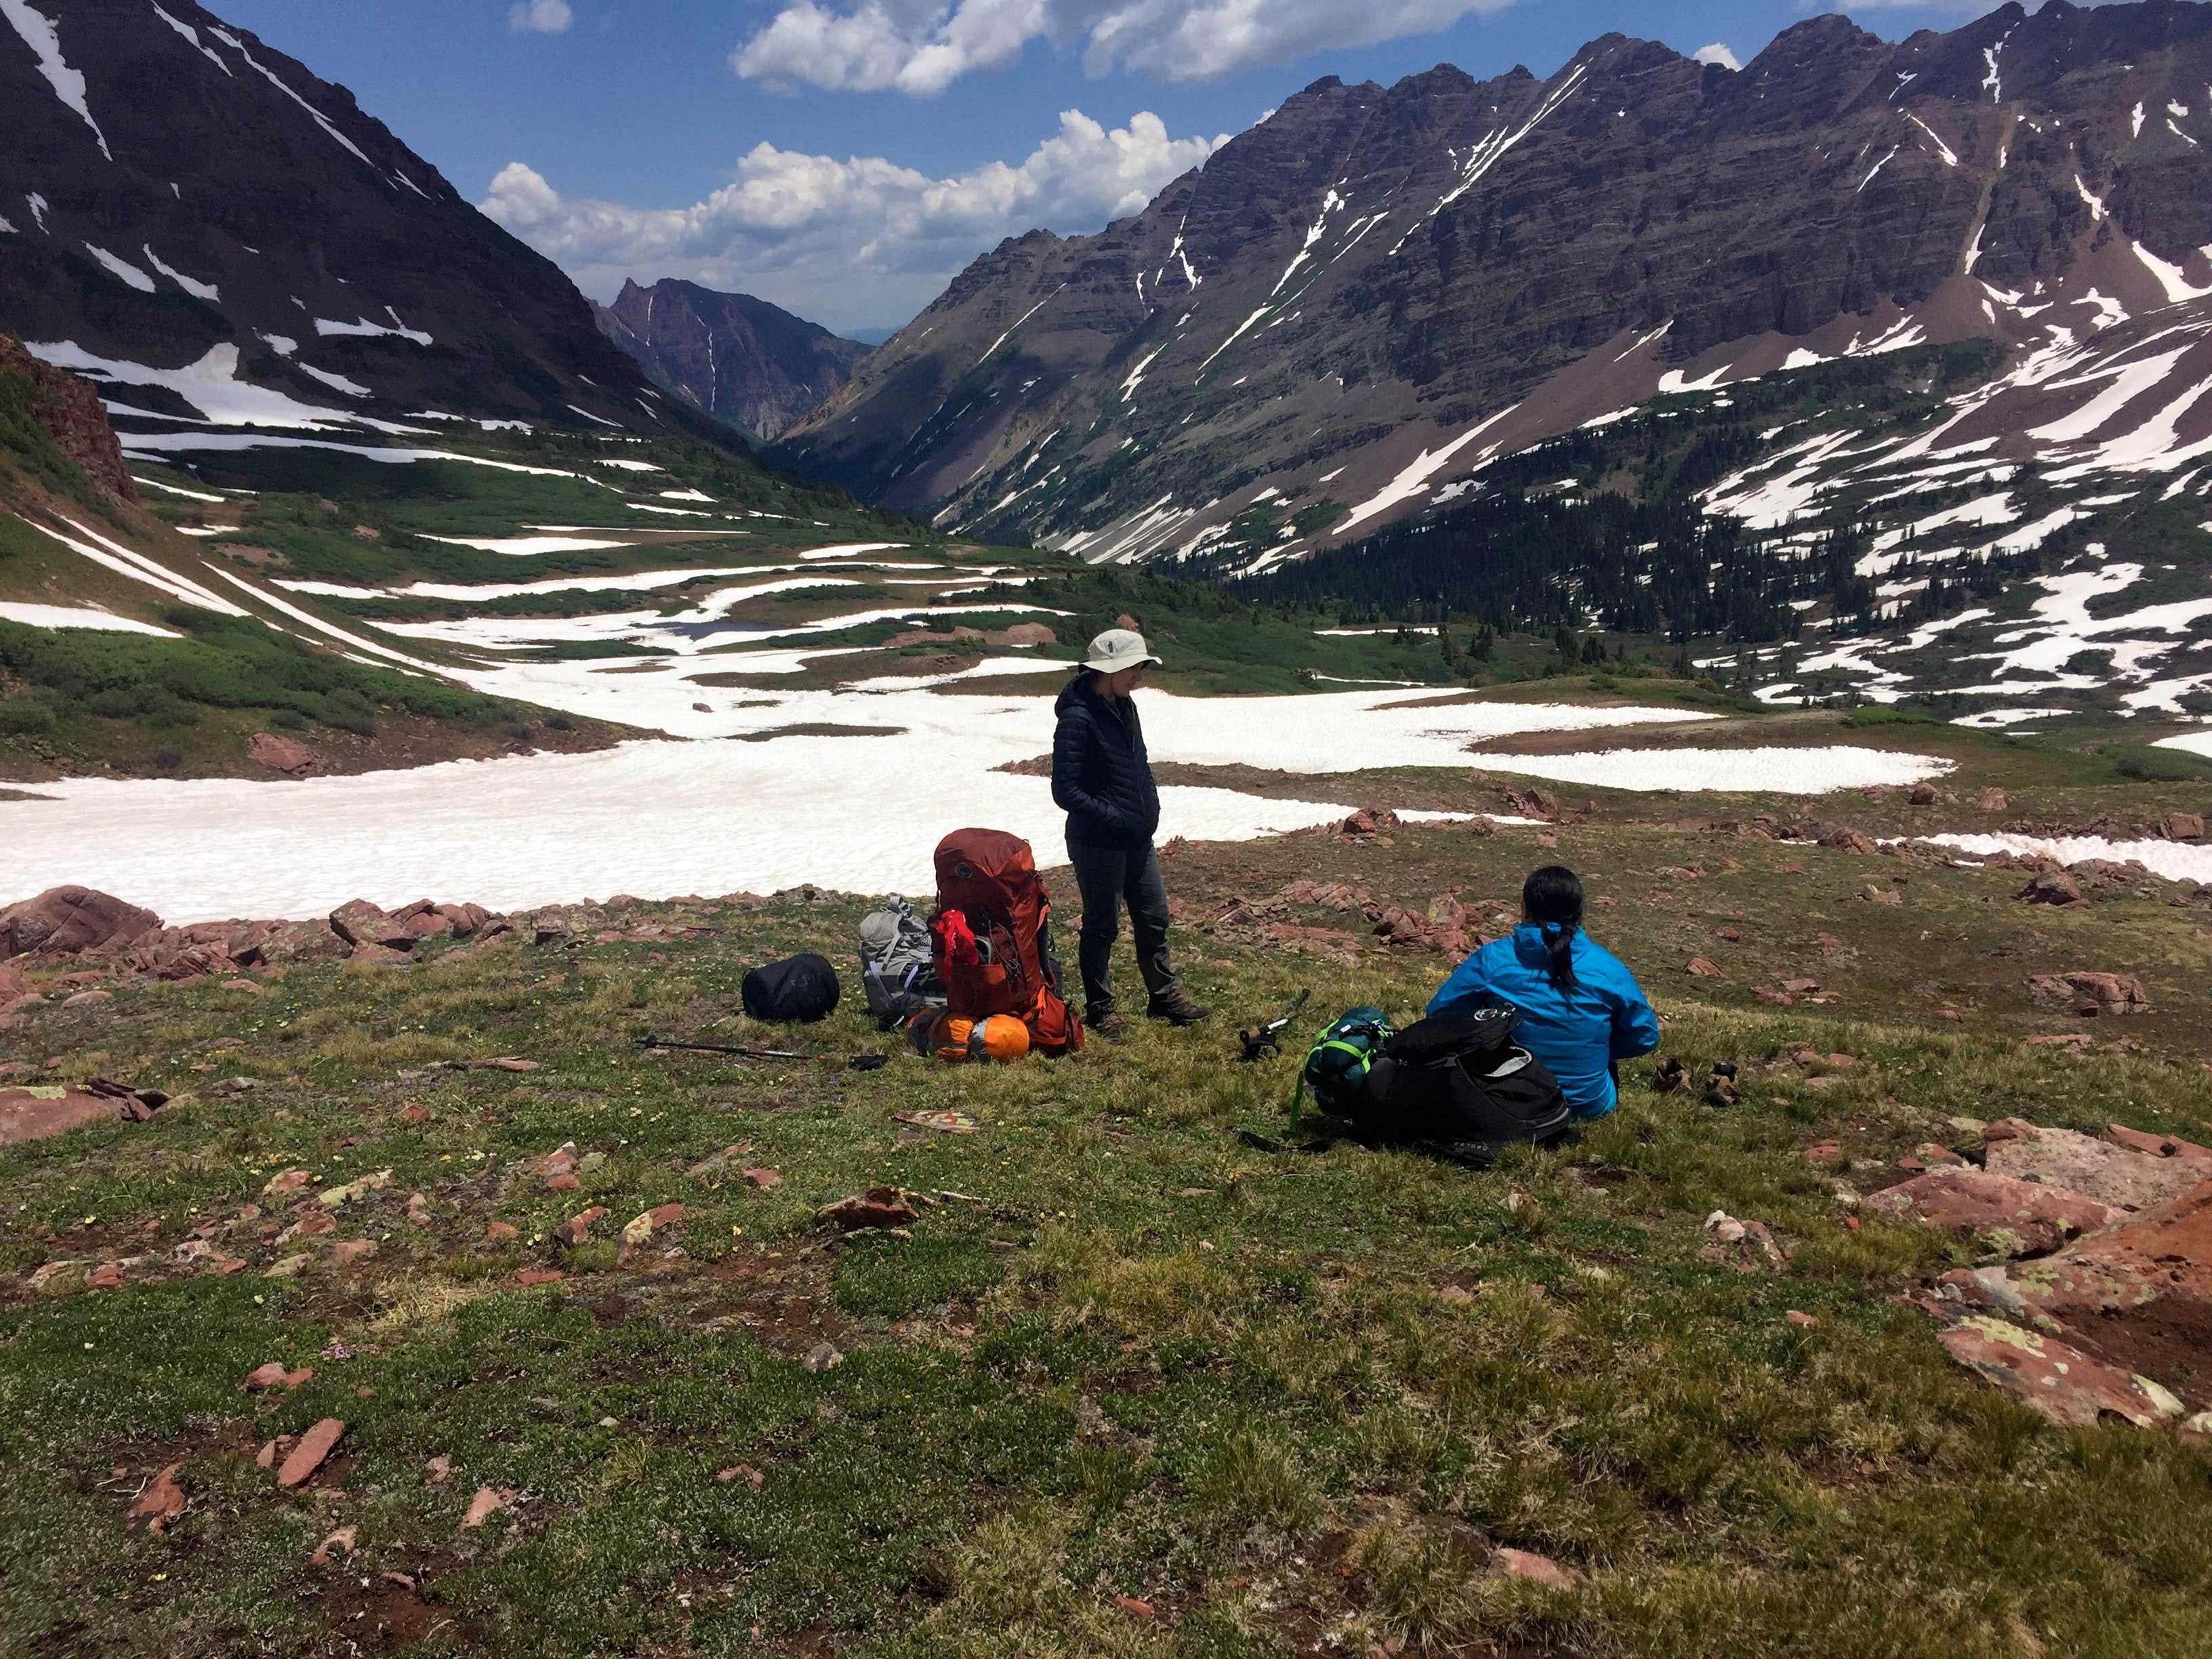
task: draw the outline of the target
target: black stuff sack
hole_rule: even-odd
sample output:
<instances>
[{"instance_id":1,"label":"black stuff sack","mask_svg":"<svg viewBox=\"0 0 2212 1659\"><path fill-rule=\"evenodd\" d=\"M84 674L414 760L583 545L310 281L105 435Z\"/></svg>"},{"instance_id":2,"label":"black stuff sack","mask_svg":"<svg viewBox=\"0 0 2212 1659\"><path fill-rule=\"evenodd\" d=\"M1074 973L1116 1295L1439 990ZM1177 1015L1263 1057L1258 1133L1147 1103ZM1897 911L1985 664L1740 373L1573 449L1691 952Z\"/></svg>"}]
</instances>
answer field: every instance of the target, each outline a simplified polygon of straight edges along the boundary
<instances>
[{"instance_id":1,"label":"black stuff sack","mask_svg":"<svg viewBox=\"0 0 2212 1659\"><path fill-rule=\"evenodd\" d=\"M1560 1086L1548 1069L1511 1040L1520 1013L1511 1007L1491 1007L1431 1017L1397 1032L1368 1070L1354 1121L1357 1135L1368 1144L1407 1146L1432 1150L1459 1162L1486 1167L1501 1146L1513 1143L1553 1146L1571 1135L1572 1117Z\"/></svg>"},{"instance_id":2,"label":"black stuff sack","mask_svg":"<svg viewBox=\"0 0 2212 1659\"><path fill-rule=\"evenodd\" d=\"M841 988L834 966L819 954L805 953L752 969L745 975L741 986L742 1004L747 1015L759 1021L811 1023L824 1018L837 1007Z\"/></svg>"}]
</instances>

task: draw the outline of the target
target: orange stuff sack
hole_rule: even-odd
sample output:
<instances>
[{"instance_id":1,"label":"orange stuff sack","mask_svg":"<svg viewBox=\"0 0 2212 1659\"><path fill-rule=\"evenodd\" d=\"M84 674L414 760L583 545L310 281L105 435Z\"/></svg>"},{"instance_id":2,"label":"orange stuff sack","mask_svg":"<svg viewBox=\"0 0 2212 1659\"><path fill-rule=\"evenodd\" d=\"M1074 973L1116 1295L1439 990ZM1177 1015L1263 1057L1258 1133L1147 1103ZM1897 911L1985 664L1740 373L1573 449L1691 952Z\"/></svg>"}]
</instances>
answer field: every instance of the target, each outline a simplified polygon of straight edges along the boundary
<instances>
[{"instance_id":1,"label":"orange stuff sack","mask_svg":"<svg viewBox=\"0 0 2212 1659\"><path fill-rule=\"evenodd\" d=\"M948 992L946 1013L972 1021L1010 1014L1027 1029L1031 1049L1054 1056L1081 1047L1082 1029L1060 994L1060 976L1049 936L1050 902L1028 842L1006 832L971 828L946 836L935 851L938 906L930 921L935 967Z\"/></svg>"},{"instance_id":2,"label":"orange stuff sack","mask_svg":"<svg viewBox=\"0 0 2212 1659\"><path fill-rule=\"evenodd\" d=\"M1006 1063L1022 1058L1030 1051L1031 1044L1028 1026L1012 1015L994 1015L979 1021L940 1012L920 1018L911 1039L917 1050L946 1061L988 1060Z\"/></svg>"}]
</instances>

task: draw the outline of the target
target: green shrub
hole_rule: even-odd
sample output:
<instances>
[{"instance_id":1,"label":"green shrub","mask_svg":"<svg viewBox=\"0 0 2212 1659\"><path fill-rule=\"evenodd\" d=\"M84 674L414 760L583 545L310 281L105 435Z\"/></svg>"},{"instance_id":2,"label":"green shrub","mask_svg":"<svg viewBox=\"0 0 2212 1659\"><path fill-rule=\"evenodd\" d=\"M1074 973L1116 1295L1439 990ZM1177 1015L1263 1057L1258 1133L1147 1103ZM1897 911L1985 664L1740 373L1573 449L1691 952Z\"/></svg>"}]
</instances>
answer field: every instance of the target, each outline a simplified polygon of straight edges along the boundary
<instances>
[{"instance_id":1,"label":"green shrub","mask_svg":"<svg viewBox=\"0 0 2212 1659\"><path fill-rule=\"evenodd\" d=\"M128 719L142 712L140 694L137 688L112 687L94 693L84 702L87 712L103 719Z\"/></svg>"},{"instance_id":2,"label":"green shrub","mask_svg":"<svg viewBox=\"0 0 2212 1659\"><path fill-rule=\"evenodd\" d=\"M52 700L43 693L32 691L0 699L0 734L22 734L50 731L57 722L58 714Z\"/></svg>"}]
</instances>

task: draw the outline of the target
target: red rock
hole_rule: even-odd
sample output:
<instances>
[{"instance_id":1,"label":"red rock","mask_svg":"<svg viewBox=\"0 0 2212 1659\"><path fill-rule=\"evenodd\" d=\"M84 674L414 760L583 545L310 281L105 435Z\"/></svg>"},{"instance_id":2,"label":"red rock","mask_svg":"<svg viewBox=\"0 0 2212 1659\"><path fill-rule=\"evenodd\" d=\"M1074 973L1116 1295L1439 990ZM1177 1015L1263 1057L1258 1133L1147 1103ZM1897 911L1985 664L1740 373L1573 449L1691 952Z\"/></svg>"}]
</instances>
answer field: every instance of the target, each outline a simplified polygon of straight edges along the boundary
<instances>
[{"instance_id":1,"label":"red rock","mask_svg":"<svg viewBox=\"0 0 2212 1659\"><path fill-rule=\"evenodd\" d=\"M267 1390L286 1387L287 1370L281 1362L266 1362L249 1373L239 1386L246 1390Z\"/></svg>"},{"instance_id":2,"label":"red rock","mask_svg":"<svg viewBox=\"0 0 2212 1659\"><path fill-rule=\"evenodd\" d=\"M1912 805L1920 806L1937 805L1938 794L1932 784L1923 781L1914 786L1908 795L1908 803Z\"/></svg>"},{"instance_id":3,"label":"red rock","mask_svg":"<svg viewBox=\"0 0 2212 1659\"><path fill-rule=\"evenodd\" d=\"M546 1190L559 1192L578 1190L580 1184L579 1178L573 1172L562 1170L548 1177L545 1182Z\"/></svg>"},{"instance_id":4,"label":"red rock","mask_svg":"<svg viewBox=\"0 0 2212 1659\"><path fill-rule=\"evenodd\" d=\"M764 1486L764 1474L749 1464L741 1463L719 1471L715 1477L718 1483L729 1484L742 1479L757 1492Z\"/></svg>"},{"instance_id":5,"label":"red rock","mask_svg":"<svg viewBox=\"0 0 2212 1659\"><path fill-rule=\"evenodd\" d=\"M1741 931L1733 927L1724 927L1714 929L1714 936L1723 940L1730 942L1741 942Z\"/></svg>"},{"instance_id":6,"label":"red rock","mask_svg":"<svg viewBox=\"0 0 2212 1659\"><path fill-rule=\"evenodd\" d=\"M418 1104L411 1104L402 1109L398 1115L404 1121L417 1124L429 1122L431 1115L428 1110Z\"/></svg>"},{"instance_id":7,"label":"red rock","mask_svg":"<svg viewBox=\"0 0 2212 1659\"><path fill-rule=\"evenodd\" d=\"M1966 1167L1970 1162L1954 1151L1938 1143L1929 1142L1921 1144L1916 1150L1916 1154L1923 1162L1924 1166ZM2014 1173L2008 1170L2000 1173Z\"/></svg>"},{"instance_id":8,"label":"red rock","mask_svg":"<svg viewBox=\"0 0 2212 1659\"><path fill-rule=\"evenodd\" d=\"M1810 1328L1817 1326L1820 1322L1817 1316L1800 1310L1791 1310L1785 1312L1785 1321L1791 1325L1802 1328Z\"/></svg>"},{"instance_id":9,"label":"red rock","mask_svg":"<svg viewBox=\"0 0 2212 1659\"><path fill-rule=\"evenodd\" d=\"M2073 1001L2076 1012L2089 1017L2149 1012L2148 996L2139 978L2091 970L2062 974L2033 975L2028 981L2030 991L2036 995Z\"/></svg>"},{"instance_id":10,"label":"red rock","mask_svg":"<svg viewBox=\"0 0 2212 1659\"><path fill-rule=\"evenodd\" d=\"M112 896L75 884L52 888L30 899L0 908L0 958L30 954L58 955L79 953L105 946L128 947L161 930L161 921L155 914L128 904Z\"/></svg>"},{"instance_id":11,"label":"red rock","mask_svg":"<svg viewBox=\"0 0 2212 1659\"><path fill-rule=\"evenodd\" d=\"M2027 884L2014 894L2015 898L2027 902L2069 908L2086 908L2088 903L2075 878L2063 871L2045 871L2036 873Z\"/></svg>"},{"instance_id":12,"label":"red rock","mask_svg":"<svg viewBox=\"0 0 2212 1659\"><path fill-rule=\"evenodd\" d=\"M1701 955L1692 957L1685 963L1685 970L1693 976L1727 979L1727 975L1722 969L1708 958Z\"/></svg>"},{"instance_id":13,"label":"red rock","mask_svg":"<svg viewBox=\"0 0 2212 1659\"><path fill-rule=\"evenodd\" d=\"M501 1221L493 1221L487 1224L486 1236L489 1239L505 1241L519 1238L519 1231L514 1225Z\"/></svg>"},{"instance_id":14,"label":"red rock","mask_svg":"<svg viewBox=\"0 0 2212 1659\"><path fill-rule=\"evenodd\" d=\"M514 1278L518 1285L530 1287L552 1284L562 1280L566 1275L562 1271L551 1269L527 1268L518 1271Z\"/></svg>"},{"instance_id":15,"label":"red rock","mask_svg":"<svg viewBox=\"0 0 2212 1659\"><path fill-rule=\"evenodd\" d=\"M1816 1163L1829 1163L1836 1159L1841 1153L1840 1143L1833 1139L1823 1139L1811 1144L1804 1149L1803 1156L1809 1161Z\"/></svg>"},{"instance_id":16,"label":"red rock","mask_svg":"<svg viewBox=\"0 0 2212 1659\"><path fill-rule=\"evenodd\" d=\"M2097 1231L2114 1217L2112 1209L2079 1195L1969 1167L1934 1170L1867 1198L1865 1208L1898 1218L1914 1217L1959 1236L1974 1237L2008 1256L2046 1255L2079 1235Z\"/></svg>"},{"instance_id":17,"label":"red rock","mask_svg":"<svg viewBox=\"0 0 2212 1659\"><path fill-rule=\"evenodd\" d=\"M1971 1316L1938 1338L1954 1359L1981 1375L2053 1423L2062 1427L2090 1427L2106 1414L2118 1415L2139 1426L2150 1426L2181 1413L2179 1404L2156 1384L2100 1362L2068 1343L1988 1315Z\"/></svg>"},{"instance_id":18,"label":"red rock","mask_svg":"<svg viewBox=\"0 0 2212 1659\"><path fill-rule=\"evenodd\" d=\"M1820 982L1810 979L1784 979L1780 983L1781 989L1793 995L1815 994L1820 990Z\"/></svg>"},{"instance_id":19,"label":"red rock","mask_svg":"<svg viewBox=\"0 0 2212 1659\"><path fill-rule=\"evenodd\" d=\"M449 1455L440 1455L428 1459L425 1466L425 1484L433 1486L442 1485L451 1475L452 1459Z\"/></svg>"},{"instance_id":20,"label":"red rock","mask_svg":"<svg viewBox=\"0 0 2212 1659\"><path fill-rule=\"evenodd\" d=\"M1983 788L1977 798L1977 809L1984 811L2002 812L2007 810L2007 798L2004 789L1992 787Z\"/></svg>"},{"instance_id":21,"label":"red rock","mask_svg":"<svg viewBox=\"0 0 2212 1659\"><path fill-rule=\"evenodd\" d=\"M306 1188L313 1179L311 1172L304 1169L294 1168L283 1171L270 1178L263 1189L263 1195L283 1194L299 1191Z\"/></svg>"},{"instance_id":22,"label":"red rock","mask_svg":"<svg viewBox=\"0 0 2212 1659\"><path fill-rule=\"evenodd\" d=\"M1820 846L1844 851L1856 855L1872 856L1879 853L1879 846L1872 838L1856 830L1847 829L1833 832L1820 840Z\"/></svg>"},{"instance_id":23,"label":"red rock","mask_svg":"<svg viewBox=\"0 0 2212 1659\"><path fill-rule=\"evenodd\" d=\"M756 1188L766 1189L780 1186L782 1177L775 1169L763 1168L748 1168L743 1171L743 1178Z\"/></svg>"},{"instance_id":24,"label":"red rock","mask_svg":"<svg viewBox=\"0 0 2212 1659\"><path fill-rule=\"evenodd\" d=\"M2212 1181L2206 1181L2182 1196L2131 1218L2094 1237L2086 1238L2046 1260L2021 1264L2012 1277L2029 1305L2064 1322L2099 1352L2136 1370L2201 1375L2205 1354L2212 1352Z\"/></svg>"},{"instance_id":25,"label":"red rock","mask_svg":"<svg viewBox=\"0 0 2212 1659\"><path fill-rule=\"evenodd\" d=\"M97 1006L112 1000L112 992L94 989L80 992L65 999L61 1006L65 1009Z\"/></svg>"},{"instance_id":26,"label":"red rock","mask_svg":"<svg viewBox=\"0 0 2212 1659\"><path fill-rule=\"evenodd\" d=\"M1577 1589L1586 1582L1585 1576L1578 1571L1538 1554L1501 1547L1494 1552L1491 1563L1492 1571L1500 1577L1525 1579L1559 1589Z\"/></svg>"},{"instance_id":27,"label":"red rock","mask_svg":"<svg viewBox=\"0 0 2212 1659\"><path fill-rule=\"evenodd\" d=\"M43 1085L34 1088L0 1087L0 1146L46 1139L86 1125L115 1121L120 1110L115 1101L74 1087Z\"/></svg>"},{"instance_id":28,"label":"red rock","mask_svg":"<svg viewBox=\"0 0 2212 1659\"><path fill-rule=\"evenodd\" d=\"M256 1455L255 1462L258 1467L265 1469L275 1468L277 1454L281 1448L290 1442L290 1436L276 1437L264 1443Z\"/></svg>"},{"instance_id":29,"label":"red rock","mask_svg":"<svg viewBox=\"0 0 2212 1659\"><path fill-rule=\"evenodd\" d=\"M2160 1158L2175 1158L2212 1166L2212 1150L2174 1137L2147 1133L2116 1123L2106 1126L2106 1138L2120 1146ZM2212 1168L2208 1168L2206 1178L2212 1178Z\"/></svg>"},{"instance_id":30,"label":"red rock","mask_svg":"<svg viewBox=\"0 0 2212 1659\"><path fill-rule=\"evenodd\" d=\"M252 736L247 750L247 759L295 778L307 776L319 763L319 757L308 746L295 739L259 732Z\"/></svg>"},{"instance_id":31,"label":"red rock","mask_svg":"<svg viewBox=\"0 0 2212 1659\"><path fill-rule=\"evenodd\" d=\"M863 1194L850 1196L823 1207L817 1214L835 1224L841 1231L850 1231L864 1228L888 1228L909 1224L916 1219L916 1212L907 1203L896 1188L878 1187Z\"/></svg>"},{"instance_id":32,"label":"red rock","mask_svg":"<svg viewBox=\"0 0 2212 1659\"><path fill-rule=\"evenodd\" d=\"M144 1488L128 1511L126 1524L143 1521L149 1532L160 1534L184 1513L187 1498L175 1479L181 1468L181 1463L173 1463L161 1469Z\"/></svg>"},{"instance_id":33,"label":"red rock","mask_svg":"<svg viewBox=\"0 0 2212 1659\"><path fill-rule=\"evenodd\" d=\"M1111 1599L1116 1607L1139 1619L1150 1620L1154 1616L1155 1610L1151 1603L1139 1599L1117 1594Z\"/></svg>"},{"instance_id":34,"label":"red rock","mask_svg":"<svg viewBox=\"0 0 2212 1659\"><path fill-rule=\"evenodd\" d=\"M2168 814L2164 824L2165 833L2168 838L2178 841L2203 839L2205 834L2204 819L2201 814L2177 812Z\"/></svg>"},{"instance_id":35,"label":"red rock","mask_svg":"<svg viewBox=\"0 0 2212 1659\"><path fill-rule=\"evenodd\" d=\"M623 1229L623 1242L626 1248L636 1246L648 1240L656 1231L681 1219L685 1212L684 1205L672 1202L653 1207L633 1218Z\"/></svg>"},{"instance_id":36,"label":"red rock","mask_svg":"<svg viewBox=\"0 0 2212 1659\"><path fill-rule=\"evenodd\" d=\"M309 1429L287 1456L277 1474L277 1484L283 1488L295 1488L303 1484L319 1469L344 1432L345 1424L338 1419L325 1419Z\"/></svg>"},{"instance_id":37,"label":"red rock","mask_svg":"<svg viewBox=\"0 0 2212 1659\"><path fill-rule=\"evenodd\" d=\"M316 1372L311 1368L303 1367L284 1372L281 1380L283 1387L288 1391L295 1390L313 1377Z\"/></svg>"},{"instance_id":38,"label":"red rock","mask_svg":"<svg viewBox=\"0 0 2212 1659\"><path fill-rule=\"evenodd\" d=\"M2045 1127L2011 1120L2000 1121L2014 1132L1986 1142L1985 1167L1992 1172L2069 1190L2117 1210L2131 1213L2148 1210L2182 1195L2212 1174L2203 1164L2180 1158L2167 1158L2063 1128Z\"/></svg>"},{"instance_id":39,"label":"red rock","mask_svg":"<svg viewBox=\"0 0 2212 1659\"><path fill-rule=\"evenodd\" d=\"M556 1236L572 1246L580 1244L588 1238L593 1224L609 1212L604 1206L592 1206L555 1229Z\"/></svg>"},{"instance_id":40,"label":"red rock","mask_svg":"<svg viewBox=\"0 0 2212 1659\"><path fill-rule=\"evenodd\" d=\"M122 1273L119 1264L113 1262L106 1262L95 1268L86 1280L87 1290L108 1290L121 1289L123 1283Z\"/></svg>"},{"instance_id":41,"label":"red rock","mask_svg":"<svg viewBox=\"0 0 2212 1659\"><path fill-rule=\"evenodd\" d=\"M374 1240L349 1240L333 1243L325 1249L326 1259L331 1266L342 1268L352 1266L376 1254L379 1247Z\"/></svg>"},{"instance_id":42,"label":"red rock","mask_svg":"<svg viewBox=\"0 0 2212 1659\"><path fill-rule=\"evenodd\" d=\"M516 1494L514 1488L495 1489L486 1486L478 1488L471 1500L461 1525L463 1529L479 1528L491 1515L511 1505Z\"/></svg>"},{"instance_id":43,"label":"red rock","mask_svg":"<svg viewBox=\"0 0 2212 1659\"><path fill-rule=\"evenodd\" d=\"M333 1531L326 1536L310 1559L310 1565L326 1566L331 1559L333 1548L350 1555L356 1548L357 1526L349 1525Z\"/></svg>"}]
</instances>

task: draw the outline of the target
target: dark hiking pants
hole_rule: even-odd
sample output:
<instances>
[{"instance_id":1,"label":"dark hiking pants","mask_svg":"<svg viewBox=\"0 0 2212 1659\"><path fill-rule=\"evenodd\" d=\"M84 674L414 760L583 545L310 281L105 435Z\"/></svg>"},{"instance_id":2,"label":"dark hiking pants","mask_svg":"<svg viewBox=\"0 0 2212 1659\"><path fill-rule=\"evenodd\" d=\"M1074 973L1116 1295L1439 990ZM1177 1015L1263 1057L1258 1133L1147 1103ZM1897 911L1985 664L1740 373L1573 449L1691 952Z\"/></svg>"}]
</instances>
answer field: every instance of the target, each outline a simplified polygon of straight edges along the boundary
<instances>
[{"instance_id":1,"label":"dark hiking pants","mask_svg":"<svg viewBox=\"0 0 2212 1659\"><path fill-rule=\"evenodd\" d=\"M1129 912L1139 969L1150 995L1157 998L1180 982L1169 961L1168 945L1170 915L1164 878L1154 848L1126 849L1085 846L1071 841L1067 847L1083 909L1078 955L1085 1000L1085 1019L1095 1024L1115 1010L1109 963L1125 902Z\"/></svg>"}]
</instances>

